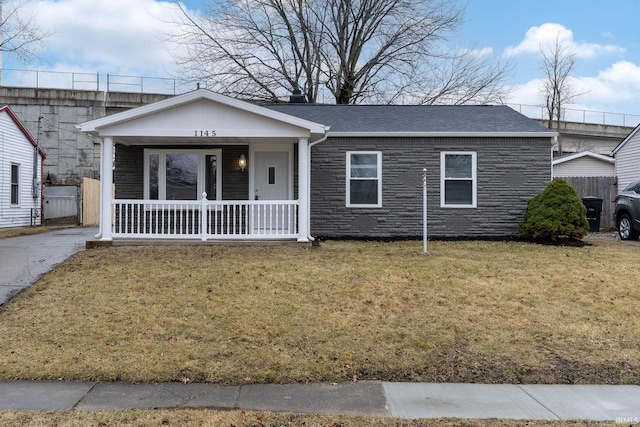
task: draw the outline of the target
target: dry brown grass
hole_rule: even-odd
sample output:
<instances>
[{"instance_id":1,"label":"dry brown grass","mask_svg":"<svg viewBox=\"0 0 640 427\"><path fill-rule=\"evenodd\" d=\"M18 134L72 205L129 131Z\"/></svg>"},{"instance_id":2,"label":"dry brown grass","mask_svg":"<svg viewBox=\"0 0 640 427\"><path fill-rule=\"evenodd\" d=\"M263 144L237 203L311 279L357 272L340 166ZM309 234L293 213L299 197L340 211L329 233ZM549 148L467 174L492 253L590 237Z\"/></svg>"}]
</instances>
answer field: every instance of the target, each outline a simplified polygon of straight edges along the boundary
<instances>
[{"instance_id":1,"label":"dry brown grass","mask_svg":"<svg viewBox=\"0 0 640 427\"><path fill-rule=\"evenodd\" d=\"M0 239L20 236L25 235L39 234L40 233L56 230L67 228L69 228L72 226L36 226L32 227L26 227L6 229L0 229Z\"/></svg>"},{"instance_id":2,"label":"dry brown grass","mask_svg":"<svg viewBox=\"0 0 640 427\"><path fill-rule=\"evenodd\" d=\"M360 379L400 381L511 383L581 383L640 384L640 288L637 281L639 247L597 240L595 245L582 248L552 247L513 242L432 242L429 247L431 255L423 257L420 242L375 243L351 242L326 242L319 250L306 247L116 247L80 252L0 310L0 379L47 379L121 381L193 381L223 384L312 382Z\"/></svg>"},{"instance_id":3,"label":"dry brown grass","mask_svg":"<svg viewBox=\"0 0 640 427\"><path fill-rule=\"evenodd\" d=\"M279 414L237 411L187 410L159 410L151 411L96 412L65 412L47 413L25 412L0 412L0 426L63 427L80 427L89 426L112 427L124 426L133 427L164 426L201 426L270 427L274 426L341 427L480 427L580 427L615 426L613 422L517 420L497 420L493 419L483 420L438 419L422 420L405 420L386 418L373 418L342 416L322 416Z\"/></svg>"}]
</instances>

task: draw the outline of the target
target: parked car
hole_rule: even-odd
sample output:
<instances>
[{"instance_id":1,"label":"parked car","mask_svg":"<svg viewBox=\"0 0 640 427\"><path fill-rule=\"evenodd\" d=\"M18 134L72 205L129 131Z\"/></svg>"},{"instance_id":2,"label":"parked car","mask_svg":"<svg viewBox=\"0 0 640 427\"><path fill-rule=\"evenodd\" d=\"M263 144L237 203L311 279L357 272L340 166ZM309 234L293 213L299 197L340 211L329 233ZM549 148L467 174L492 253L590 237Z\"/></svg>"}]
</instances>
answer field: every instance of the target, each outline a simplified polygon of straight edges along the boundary
<instances>
[{"instance_id":1,"label":"parked car","mask_svg":"<svg viewBox=\"0 0 640 427\"><path fill-rule=\"evenodd\" d=\"M619 235L622 240L638 239L640 235L640 180L636 180L630 184L621 192L616 196L615 203L615 213L616 225Z\"/></svg>"}]
</instances>

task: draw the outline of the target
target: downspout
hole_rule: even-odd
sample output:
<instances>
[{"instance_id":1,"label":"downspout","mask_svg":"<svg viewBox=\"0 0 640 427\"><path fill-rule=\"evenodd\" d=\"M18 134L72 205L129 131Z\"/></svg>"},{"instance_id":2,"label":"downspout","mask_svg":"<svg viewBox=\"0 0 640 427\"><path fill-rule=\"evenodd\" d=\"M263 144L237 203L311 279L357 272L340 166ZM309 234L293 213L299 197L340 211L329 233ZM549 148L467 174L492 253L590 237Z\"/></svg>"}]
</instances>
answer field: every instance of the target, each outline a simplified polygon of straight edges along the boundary
<instances>
[{"instance_id":1,"label":"downspout","mask_svg":"<svg viewBox=\"0 0 640 427\"><path fill-rule=\"evenodd\" d=\"M554 148L557 143L558 136L556 135L552 137L551 142L551 182L554 178L554 170L553 166L554 156Z\"/></svg>"},{"instance_id":2,"label":"downspout","mask_svg":"<svg viewBox=\"0 0 640 427\"><path fill-rule=\"evenodd\" d=\"M309 175L309 179L307 181L307 193L308 195L307 200L308 226L308 240L312 242L316 240L311 236L311 229L310 225L311 219L311 212L310 208L311 202L311 148L314 146L327 140L328 136L328 128L323 137L316 141L309 143L307 161L307 170Z\"/></svg>"}]
</instances>

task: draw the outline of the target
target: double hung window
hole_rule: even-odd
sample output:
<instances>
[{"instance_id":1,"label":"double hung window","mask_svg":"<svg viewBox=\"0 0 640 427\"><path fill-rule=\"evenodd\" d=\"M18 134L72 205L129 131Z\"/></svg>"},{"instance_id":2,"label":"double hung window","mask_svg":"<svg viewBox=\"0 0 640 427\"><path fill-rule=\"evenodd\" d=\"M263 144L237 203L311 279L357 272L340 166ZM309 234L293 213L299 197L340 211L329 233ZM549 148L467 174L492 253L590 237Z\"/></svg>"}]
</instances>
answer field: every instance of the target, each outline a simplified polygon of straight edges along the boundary
<instances>
[{"instance_id":1,"label":"double hung window","mask_svg":"<svg viewBox=\"0 0 640 427\"><path fill-rule=\"evenodd\" d=\"M346 186L346 205L349 207L382 207L382 159L381 152L351 151L346 154L347 179Z\"/></svg>"},{"instance_id":2,"label":"double hung window","mask_svg":"<svg viewBox=\"0 0 640 427\"><path fill-rule=\"evenodd\" d=\"M219 171L219 167L221 163L221 150L167 150L147 149L145 153L144 176L145 180L144 195L145 199L156 200L195 200L200 199L203 192L207 192L207 200L221 200L221 177Z\"/></svg>"},{"instance_id":3,"label":"double hung window","mask_svg":"<svg viewBox=\"0 0 640 427\"><path fill-rule=\"evenodd\" d=\"M475 152L441 152L441 207L475 208L477 205L477 164Z\"/></svg>"},{"instance_id":4,"label":"double hung window","mask_svg":"<svg viewBox=\"0 0 640 427\"><path fill-rule=\"evenodd\" d=\"M19 205L19 165L15 164L11 164L11 177L10 200L11 205Z\"/></svg>"}]
</instances>

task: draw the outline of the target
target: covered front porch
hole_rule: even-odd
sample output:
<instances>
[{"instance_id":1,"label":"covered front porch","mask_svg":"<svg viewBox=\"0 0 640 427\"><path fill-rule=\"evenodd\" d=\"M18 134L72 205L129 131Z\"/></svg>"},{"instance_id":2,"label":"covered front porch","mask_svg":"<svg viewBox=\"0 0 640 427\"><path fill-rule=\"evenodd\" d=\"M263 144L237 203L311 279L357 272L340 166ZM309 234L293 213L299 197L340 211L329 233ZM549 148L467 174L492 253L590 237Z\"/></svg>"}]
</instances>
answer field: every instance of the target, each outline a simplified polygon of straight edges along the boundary
<instances>
[{"instance_id":1,"label":"covered front porch","mask_svg":"<svg viewBox=\"0 0 640 427\"><path fill-rule=\"evenodd\" d=\"M101 206L99 240L129 239L255 240L282 240L309 241L310 147L326 138L327 127L204 90L198 90L160 102L80 124L80 129L101 139ZM115 195L111 190L115 183Z\"/></svg>"}]
</instances>

